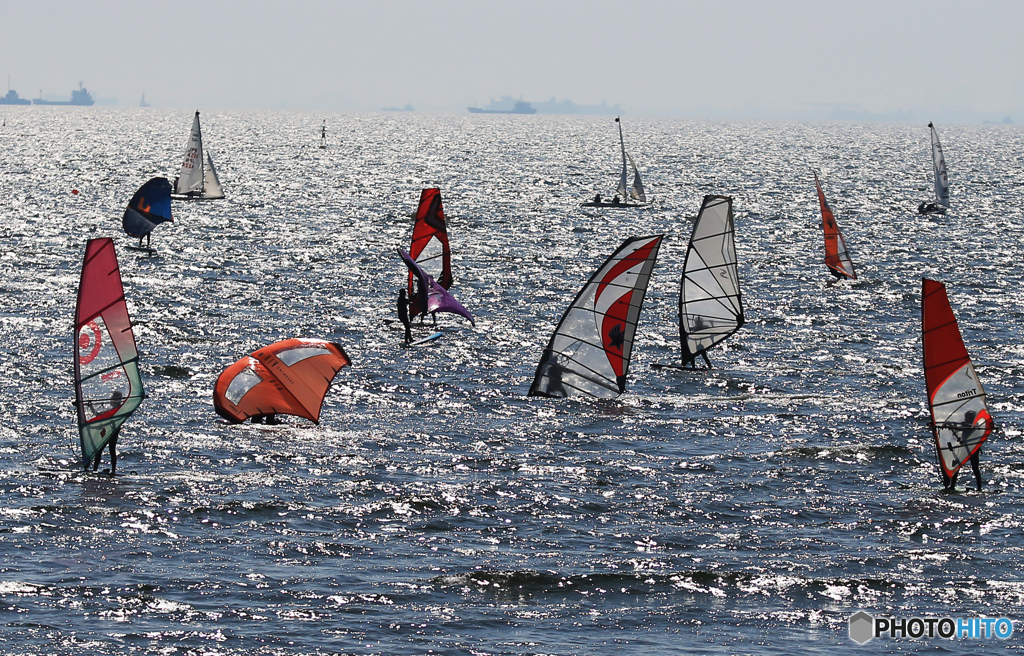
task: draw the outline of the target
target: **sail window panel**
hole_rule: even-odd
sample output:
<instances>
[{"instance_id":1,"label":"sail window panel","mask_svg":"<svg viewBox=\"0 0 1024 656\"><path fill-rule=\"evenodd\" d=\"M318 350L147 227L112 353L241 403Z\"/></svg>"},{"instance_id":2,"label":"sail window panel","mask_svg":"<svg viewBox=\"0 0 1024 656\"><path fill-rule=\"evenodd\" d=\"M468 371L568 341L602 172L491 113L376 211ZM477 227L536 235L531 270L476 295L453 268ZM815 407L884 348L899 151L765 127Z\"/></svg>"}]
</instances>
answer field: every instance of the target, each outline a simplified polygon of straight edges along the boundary
<instances>
[{"instance_id":1,"label":"sail window panel","mask_svg":"<svg viewBox=\"0 0 1024 656\"><path fill-rule=\"evenodd\" d=\"M102 317L97 317L80 328L77 346L80 369L80 375L83 379L120 367L121 361L110 337L110 333Z\"/></svg>"},{"instance_id":2,"label":"sail window panel","mask_svg":"<svg viewBox=\"0 0 1024 656\"><path fill-rule=\"evenodd\" d=\"M278 358L287 366L292 366L297 363L312 357L327 355L331 355L331 352L325 348L317 346L310 346L306 347L294 348L282 351L276 354Z\"/></svg>"},{"instance_id":3,"label":"sail window panel","mask_svg":"<svg viewBox=\"0 0 1024 656\"><path fill-rule=\"evenodd\" d=\"M440 280L443 273L443 258L444 250L443 245L439 239L435 236L431 237L421 252L415 259L424 270L428 274L436 280Z\"/></svg>"},{"instance_id":4,"label":"sail window panel","mask_svg":"<svg viewBox=\"0 0 1024 656\"><path fill-rule=\"evenodd\" d=\"M128 378L122 370L118 368L105 374L81 380L82 408L85 421L90 421L98 417L116 410L122 406L131 393L131 387Z\"/></svg>"},{"instance_id":5,"label":"sail window panel","mask_svg":"<svg viewBox=\"0 0 1024 656\"><path fill-rule=\"evenodd\" d=\"M237 406L242 398L252 389L264 380L252 367L247 367L237 374L228 387L224 395L227 400Z\"/></svg>"}]
</instances>

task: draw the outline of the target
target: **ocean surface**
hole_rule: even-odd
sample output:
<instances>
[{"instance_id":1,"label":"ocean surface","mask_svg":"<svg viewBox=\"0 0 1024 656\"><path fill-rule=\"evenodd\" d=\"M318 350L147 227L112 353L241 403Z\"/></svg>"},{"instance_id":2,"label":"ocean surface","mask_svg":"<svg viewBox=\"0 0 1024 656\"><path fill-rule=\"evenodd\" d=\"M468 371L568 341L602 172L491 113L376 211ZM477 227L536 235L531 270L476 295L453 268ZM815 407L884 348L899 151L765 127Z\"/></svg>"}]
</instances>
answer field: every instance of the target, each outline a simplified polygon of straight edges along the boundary
<instances>
[{"instance_id":1,"label":"ocean surface","mask_svg":"<svg viewBox=\"0 0 1024 656\"><path fill-rule=\"evenodd\" d=\"M640 167L652 204L645 210L581 211L579 201L615 191L619 158L616 126L609 117L293 113L202 111L203 143L212 153L228 198L210 203L174 203L175 221L153 232L154 257L130 249L119 219L134 190L154 175L175 178L192 118L192 109L0 107L0 369L0 654L83 654L775 654L1019 652L1024 644L1024 330L1024 129L1014 126L938 125L949 167L953 208L947 216L918 217L916 206L932 199L930 150L926 125L694 121L624 117L626 145ZM121 431L117 477L80 474L72 383L72 317L85 241L114 236L149 397ZM589 277L627 236L666 234L643 311L626 394L614 400L527 398L541 350L565 308ZM943 281L1000 429L982 449L983 492L942 493L925 402L919 312L922 275ZM679 361L677 294L692 218L709 193L733 196L747 326L711 354L711 371L657 371L650 364ZM354 361L336 377L318 426L296 417L281 426L228 425L212 410L212 385L223 368L261 346L291 336L340 342ZM408 246L418 192L433 185L442 189L454 257L454 294L477 318L476 329L454 314L438 318L444 336L427 348L403 349L393 302L407 274L394 249ZM896 617L1009 617L1016 630L1008 640L880 638L860 648L847 637L848 617L859 610ZM835 284L826 269L812 170L818 171L861 278ZM329 148L316 148L326 118Z\"/></svg>"}]
</instances>

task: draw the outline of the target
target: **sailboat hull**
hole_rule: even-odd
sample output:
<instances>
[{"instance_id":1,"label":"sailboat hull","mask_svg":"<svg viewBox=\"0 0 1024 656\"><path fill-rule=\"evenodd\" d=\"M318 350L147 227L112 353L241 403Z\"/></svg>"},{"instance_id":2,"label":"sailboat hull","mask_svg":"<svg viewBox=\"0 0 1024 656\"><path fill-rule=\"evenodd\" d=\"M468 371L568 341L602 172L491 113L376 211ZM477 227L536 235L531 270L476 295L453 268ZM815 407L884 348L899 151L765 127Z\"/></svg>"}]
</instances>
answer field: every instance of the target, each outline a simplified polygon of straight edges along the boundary
<instances>
[{"instance_id":1,"label":"sailboat hull","mask_svg":"<svg viewBox=\"0 0 1024 656\"><path fill-rule=\"evenodd\" d=\"M646 207L646 204L634 203L625 203L595 202L591 201L587 202L581 203L580 207L597 208L608 208L612 209L627 208L641 208Z\"/></svg>"}]
</instances>

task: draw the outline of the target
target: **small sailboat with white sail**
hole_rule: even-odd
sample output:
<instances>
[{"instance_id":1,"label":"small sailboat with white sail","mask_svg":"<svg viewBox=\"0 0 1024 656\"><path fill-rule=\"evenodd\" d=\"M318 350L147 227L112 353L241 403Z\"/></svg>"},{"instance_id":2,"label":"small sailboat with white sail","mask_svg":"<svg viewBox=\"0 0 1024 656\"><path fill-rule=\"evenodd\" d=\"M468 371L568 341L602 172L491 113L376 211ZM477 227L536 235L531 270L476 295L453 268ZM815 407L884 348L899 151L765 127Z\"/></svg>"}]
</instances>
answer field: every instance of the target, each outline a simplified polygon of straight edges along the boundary
<instances>
[{"instance_id":1,"label":"small sailboat with white sail","mask_svg":"<svg viewBox=\"0 0 1024 656\"><path fill-rule=\"evenodd\" d=\"M593 200L581 203L581 207L596 208L633 208L646 206L647 200L645 190L639 172L633 159L625 150L623 133L620 118L616 117L615 121L618 126L620 141L620 147L622 159L620 177L615 197L607 201L601 199L600 193L596 195ZM633 173L633 184L627 188L628 176L630 166ZM639 202L629 202L629 198Z\"/></svg>"},{"instance_id":2,"label":"small sailboat with white sail","mask_svg":"<svg viewBox=\"0 0 1024 656\"><path fill-rule=\"evenodd\" d=\"M178 176L175 180L172 198L176 200L212 200L225 198L224 193L209 152L204 155L199 114L198 109L195 114L193 123L182 164Z\"/></svg>"},{"instance_id":3,"label":"small sailboat with white sail","mask_svg":"<svg viewBox=\"0 0 1024 656\"><path fill-rule=\"evenodd\" d=\"M950 190L943 150L936 130L932 122L929 122L932 152L934 183L935 201L930 203L922 202L918 208L919 214L945 214L950 205Z\"/></svg>"}]
</instances>

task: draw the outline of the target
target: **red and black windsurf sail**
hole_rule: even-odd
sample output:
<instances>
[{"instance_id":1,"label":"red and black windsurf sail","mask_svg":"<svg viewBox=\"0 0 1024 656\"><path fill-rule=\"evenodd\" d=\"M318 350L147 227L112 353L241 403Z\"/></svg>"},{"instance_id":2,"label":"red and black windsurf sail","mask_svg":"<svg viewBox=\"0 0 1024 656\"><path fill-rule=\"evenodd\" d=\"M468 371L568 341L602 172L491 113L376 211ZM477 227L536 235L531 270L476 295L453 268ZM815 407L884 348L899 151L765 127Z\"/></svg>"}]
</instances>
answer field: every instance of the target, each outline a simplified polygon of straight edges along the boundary
<instances>
[{"instance_id":1,"label":"red and black windsurf sail","mask_svg":"<svg viewBox=\"0 0 1024 656\"><path fill-rule=\"evenodd\" d=\"M818 178L815 172L815 183L821 211L825 245L825 263L834 276L842 278L856 279L853 263L849 255L843 235L836 221L833 213L826 199Z\"/></svg>"},{"instance_id":2,"label":"red and black windsurf sail","mask_svg":"<svg viewBox=\"0 0 1024 656\"><path fill-rule=\"evenodd\" d=\"M171 209L171 200L172 184L165 178L153 178L137 190L130 201L123 215L122 222L124 231L129 235L135 237L145 237L159 224L173 220Z\"/></svg>"},{"instance_id":3,"label":"red and black windsurf sail","mask_svg":"<svg viewBox=\"0 0 1024 656\"><path fill-rule=\"evenodd\" d=\"M415 217L415 221L409 255L441 287L446 290L450 289L453 281L450 247L447 231L447 224L443 208L440 190L436 188L423 189ZM413 291L413 273L409 272L408 291L411 299Z\"/></svg>"},{"instance_id":4,"label":"red and black windsurf sail","mask_svg":"<svg viewBox=\"0 0 1024 656\"><path fill-rule=\"evenodd\" d=\"M139 356L126 303L114 245L110 237L87 241L81 275L74 324L74 378L76 397L76 408L82 453L82 465L87 468L93 459L119 432L122 425L139 406L145 396L139 368Z\"/></svg>"},{"instance_id":5,"label":"red and black windsurf sail","mask_svg":"<svg viewBox=\"0 0 1024 656\"><path fill-rule=\"evenodd\" d=\"M925 278L922 287L922 326L924 370L939 465L947 481L979 450L994 428L994 421L988 411L984 389L977 376L963 341L956 319L950 306L945 285L939 282Z\"/></svg>"},{"instance_id":6,"label":"red and black windsurf sail","mask_svg":"<svg viewBox=\"0 0 1024 656\"><path fill-rule=\"evenodd\" d=\"M240 423L253 416L283 414L299 416L318 423L324 398L336 374L352 362L340 345L322 340L293 338L269 345L236 362L223 371L216 382L214 390L214 405L217 413L232 423Z\"/></svg>"},{"instance_id":7,"label":"red and black windsurf sail","mask_svg":"<svg viewBox=\"0 0 1024 656\"><path fill-rule=\"evenodd\" d=\"M590 279L571 304L559 323L542 355L529 396L563 397L584 394L596 397L611 398L625 391L627 375L639 316L663 235L627 239Z\"/></svg>"}]
</instances>

